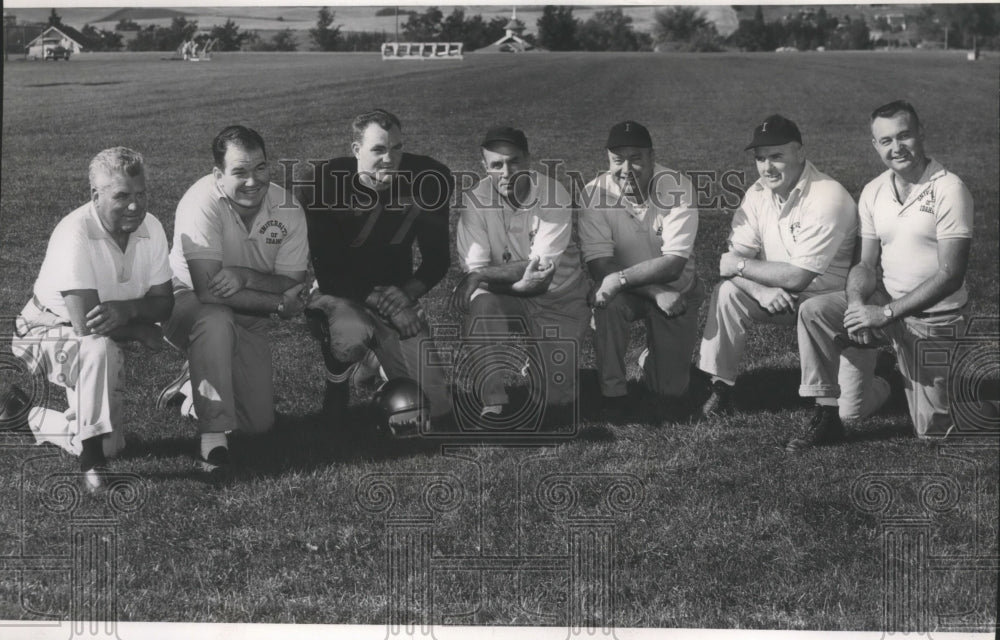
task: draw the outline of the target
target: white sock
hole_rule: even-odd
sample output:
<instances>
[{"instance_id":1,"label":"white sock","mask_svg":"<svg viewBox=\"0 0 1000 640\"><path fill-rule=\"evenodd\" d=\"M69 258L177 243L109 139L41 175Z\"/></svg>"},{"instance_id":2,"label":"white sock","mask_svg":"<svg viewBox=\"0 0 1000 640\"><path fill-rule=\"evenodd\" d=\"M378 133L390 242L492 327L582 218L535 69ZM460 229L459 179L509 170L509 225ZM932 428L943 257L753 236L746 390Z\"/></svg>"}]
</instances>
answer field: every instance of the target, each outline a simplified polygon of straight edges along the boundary
<instances>
[{"instance_id":1,"label":"white sock","mask_svg":"<svg viewBox=\"0 0 1000 640\"><path fill-rule=\"evenodd\" d=\"M816 397L815 401L818 406L838 406L838 399L831 397Z\"/></svg>"},{"instance_id":2,"label":"white sock","mask_svg":"<svg viewBox=\"0 0 1000 640\"><path fill-rule=\"evenodd\" d=\"M228 448L228 443L226 433L220 432L213 432L209 433L201 433L201 458L206 459L211 451L218 447Z\"/></svg>"},{"instance_id":3,"label":"white sock","mask_svg":"<svg viewBox=\"0 0 1000 640\"><path fill-rule=\"evenodd\" d=\"M722 382L728 386L732 387L735 385L735 381L726 380L718 376L712 375L711 377L711 381L713 384L718 381Z\"/></svg>"}]
</instances>

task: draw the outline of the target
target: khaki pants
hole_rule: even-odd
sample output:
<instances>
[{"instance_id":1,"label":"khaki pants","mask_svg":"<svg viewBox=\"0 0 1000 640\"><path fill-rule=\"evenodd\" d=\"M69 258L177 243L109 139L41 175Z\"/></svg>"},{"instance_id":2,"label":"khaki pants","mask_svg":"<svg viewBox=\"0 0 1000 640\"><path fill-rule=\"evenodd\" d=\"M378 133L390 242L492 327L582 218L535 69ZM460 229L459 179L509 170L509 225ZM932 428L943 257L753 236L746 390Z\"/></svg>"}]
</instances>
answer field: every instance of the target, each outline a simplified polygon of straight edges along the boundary
<instances>
[{"instance_id":1,"label":"khaki pants","mask_svg":"<svg viewBox=\"0 0 1000 640\"><path fill-rule=\"evenodd\" d=\"M580 344L589 325L590 311L586 299L586 283L582 278L579 286L556 297L545 295L526 297L495 294L481 290L472 297L463 332L465 343L476 349L476 393L485 405L506 404L509 400L503 380L512 369L524 367L526 374L532 367L532 354L537 353L535 374L544 379L544 384L531 391L536 394L544 394L545 403L553 405L566 405L577 401ZM529 338L533 346L529 351L516 346L510 338ZM567 354L566 349L573 349L575 353Z\"/></svg>"},{"instance_id":2,"label":"khaki pants","mask_svg":"<svg viewBox=\"0 0 1000 640\"><path fill-rule=\"evenodd\" d=\"M690 380L691 359L697 342L698 314L705 297L704 285L697 277L691 288L684 296L687 309L682 316L671 318L662 313L651 300L640 295L626 292L616 295L604 309L594 309L596 360L602 395L608 397L624 396L627 392L625 360L631 323L641 319L645 322L647 334L646 341L649 353L645 363L643 378L646 386L651 392L670 397L679 397L687 392Z\"/></svg>"},{"instance_id":3,"label":"khaki pants","mask_svg":"<svg viewBox=\"0 0 1000 640\"><path fill-rule=\"evenodd\" d=\"M742 291L729 280L723 280L713 291L708 318L701 345L699 366L705 372L728 381L735 381L745 349L747 328L754 322L764 322L788 326L798 326L801 377L800 395L808 397L837 397L833 389L839 389L839 412L842 420L856 420L872 414L888 399L890 390L887 382L873 375L877 354L875 350L851 348L843 351L831 343L828 348L815 348L807 341L803 342L804 328L812 324L816 294L800 293L797 314L770 315L750 296ZM816 388L813 382L817 370L834 371L834 385L827 390Z\"/></svg>"},{"instance_id":4,"label":"khaki pants","mask_svg":"<svg viewBox=\"0 0 1000 640\"><path fill-rule=\"evenodd\" d=\"M917 435L922 438L946 437L953 429L948 393L949 359L921 358L921 352L953 353L956 345L953 338L960 335L965 320L961 313L936 316L923 320L912 317L893 322L876 332L877 337L893 345L903 377L909 412ZM847 307L846 294L839 292L814 298L807 320L800 324L799 338L801 350L816 353L834 353L837 349L833 342L834 336L847 334L842 321ZM803 395L818 395L836 396L837 386L833 381L837 379L836 359L825 359L812 371L808 380L803 369ZM891 300L885 292L876 292L871 304L885 304ZM866 398L874 391L867 385L862 385L862 391Z\"/></svg>"},{"instance_id":5,"label":"khaki pants","mask_svg":"<svg viewBox=\"0 0 1000 640\"><path fill-rule=\"evenodd\" d=\"M238 429L252 433L266 432L274 425L274 413L271 353L268 338L262 334L267 324L264 319L237 313L225 305L202 304L191 289L175 290L175 301L171 317L164 327L164 334L171 343L186 353L189 362L194 405L199 431L203 433L225 432Z\"/></svg>"},{"instance_id":6,"label":"khaki pants","mask_svg":"<svg viewBox=\"0 0 1000 640\"><path fill-rule=\"evenodd\" d=\"M401 339L397 330L380 317L360 304L348 299L323 294L315 298L311 305L323 310L327 317L330 331L330 353L324 353L324 359L332 359L327 365L328 370L357 362L364 358L369 349L375 353L388 378L407 377L417 381L430 403L430 414L432 418L443 416L452 410L451 398L446 386L445 372L439 367L428 367L426 360L421 360L421 350L428 354L429 333L423 311L418 306L418 313L424 326L419 334L411 338Z\"/></svg>"},{"instance_id":7,"label":"khaki pants","mask_svg":"<svg viewBox=\"0 0 1000 640\"><path fill-rule=\"evenodd\" d=\"M33 302L29 302L16 320L17 333L12 340L12 352L26 362L32 374L43 373L50 382L65 388L69 408L62 414L38 407L31 410L28 421L37 441L55 444L76 455L82 452L82 440L105 434L102 442L105 455L110 457L120 452L125 445L122 421L122 389L121 372L124 361L123 352L113 339L96 335L78 337L72 327L63 325L57 316L40 310Z\"/></svg>"}]
</instances>

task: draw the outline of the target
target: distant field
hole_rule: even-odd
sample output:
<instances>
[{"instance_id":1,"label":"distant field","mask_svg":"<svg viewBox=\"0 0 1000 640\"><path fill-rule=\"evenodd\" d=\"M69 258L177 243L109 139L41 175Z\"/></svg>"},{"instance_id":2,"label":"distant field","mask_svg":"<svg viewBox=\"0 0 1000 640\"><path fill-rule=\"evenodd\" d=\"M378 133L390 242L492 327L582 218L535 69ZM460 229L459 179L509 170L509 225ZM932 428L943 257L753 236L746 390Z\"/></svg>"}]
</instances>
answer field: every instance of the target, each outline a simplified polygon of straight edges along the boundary
<instances>
[{"instance_id":1,"label":"distant field","mask_svg":"<svg viewBox=\"0 0 1000 640\"><path fill-rule=\"evenodd\" d=\"M615 624L622 626L876 630L882 629L879 521L853 506L850 485L865 472L946 473L965 489L953 510L934 515L933 554L997 554L997 451L989 446L964 450L960 459L914 440L900 403L853 432L849 443L791 458L778 447L808 416L796 394L798 363L792 330L755 328L741 377L737 416L692 426L671 422L669 409L652 404L633 425L612 425L583 420L586 437L528 455L496 448L437 452L435 447L384 446L331 433L317 418L323 379L317 349L299 321L273 330L279 421L276 433L260 440L234 438L234 452L243 466L230 486L210 489L194 471L195 429L172 411L155 411L151 400L180 364L177 354L130 355L127 400L129 452L114 468L143 476L150 491L146 508L119 523L118 613L124 620L382 624L387 614L385 517L359 508L354 491L366 473L451 473L496 509L480 520L462 509L443 518L438 554L565 553L565 521L537 516L517 490L552 473L630 473L645 487L642 509L616 519ZM87 199L86 163L101 148L122 144L141 150L149 164L150 210L172 231L173 209L186 188L211 169L210 140L225 124L244 123L264 134L270 159L320 159L347 153L349 121L357 112L381 105L402 117L408 150L436 157L454 169L479 170L477 142L490 124L511 123L526 130L536 160L553 159L590 177L607 165L602 147L610 124L629 117L649 125L661 164L684 171L754 170L745 146L753 126L776 111L799 123L810 158L856 195L882 168L870 145L866 117L874 106L898 97L914 101L926 123L928 151L966 181L976 201L976 235L969 278L973 315L998 315L998 259L1000 66L996 57L969 64L963 54L831 53L682 55L624 54L467 55L463 62L385 63L369 54L223 54L197 64L161 60L169 54L92 54L61 63L12 61L4 65L0 208L0 334L27 300L55 222ZM488 579L493 599L481 602L475 576L460 571L436 576L442 620L455 624L565 624L559 582L505 574ZM32 462L36 449L0 448L0 554L14 553L18 534L46 552L65 552L65 521L36 507L43 489L32 474L73 468L65 455ZM934 574L933 611L966 616L934 618L935 630L994 630L996 622L996 572L941 571ZM703 210L696 249L699 275L713 285L730 217L717 207ZM43 574L25 577L34 611L64 613L68 595ZM22 585L11 572L0 572L0 618L35 619L17 600ZM455 268L427 300L428 313L437 322L455 322L445 302L459 275ZM592 396L593 354L588 340L581 355L583 396ZM28 508L22 524L14 513L22 466L28 475L20 494ZM631 354L640 349L637 326Z\"/></svg>"},{"instance_id":2,"label":"distant field","mask_svg":"<svg viewBox=\"0 0 1000 640\"><path fill-rule=\"evenodd\" d=\"M274 6L220 7L170 7L171 11L183 13L188 20L196 20L201 27L207 29L231 19L244 30L264 30L288 28L302 30L314 27L319 7ZM394 31L395 16L375 16L378 6L338 6L334 4L329 7L336 12L336 22L346 31ZM88 23L104 29L113 29L123 11L105 8L66 7L57 9L65 23L78 28ZM438 6L447 16L455 8L463 9L467 17L480 13L486 22L498 16L511 17L511 5L467 5L447 4ZM729 6L706 6L701 10L712 20L724 36L736 29L738 14ZM633 18L634 28L649 32L653 22L653 14L659 6L623 6L624 13ZM518 16L525 24L527 33L536 33L536 23L541 14L542 5L518 5L517 10ZM133 20L142 24L170 25L171 15L157 15L156 10L135 10ZM47 21L50 8L16 8L9 10L20 20ZM574 6L574 15L581 20L585 20L606 6ZM412 10L423 12L429 6L400 6L400 11ZM400 24L404 23L408 16L400 13Z\"/></svg>"}]
</instances>

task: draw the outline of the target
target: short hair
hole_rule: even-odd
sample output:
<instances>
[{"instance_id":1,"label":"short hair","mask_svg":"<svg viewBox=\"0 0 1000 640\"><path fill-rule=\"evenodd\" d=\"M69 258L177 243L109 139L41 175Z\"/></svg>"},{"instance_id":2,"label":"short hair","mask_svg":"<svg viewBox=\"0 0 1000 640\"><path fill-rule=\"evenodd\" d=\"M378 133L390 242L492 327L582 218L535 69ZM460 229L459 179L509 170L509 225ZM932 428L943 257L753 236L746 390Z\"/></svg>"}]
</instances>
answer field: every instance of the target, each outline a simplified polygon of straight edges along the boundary
<instances>
[{"instance_id":1,"label":"short hair","mask_svg":"<svg viewBox=\"0 0 1000 640\"><path fill-rule=\"evenodd\" d=\"M101 150L92 160L89 166L89 180L91 188L97 188L102 176L110 177L116 175L122 175L132 177L144 174L144 160L140 152L121 146Z\"/></svg>"},{"instance_id":2,"label":"short hair","mask_svg":"<svg viewBox=\"0 0 1000 640\"><path fill-rule=\"evenodd\" d=\"M871 115L871 122L878 118L889 118L894 116L899 113L904 112L909 114L915 126L919 128L920 124L920 119L915 109L912 104L904 100L895 100L879 107L874 110Z\"/></svg>"},{"instance_id":3,"label":"short hair","mask_svg":"<svg viewBox=\"0 0 1000 640\"><path fill-rule=\"evenodd\" d=\"M253 129L240 125L233 125L225 128L214 138L212 145L212 151L215 164L220 169L224 168L224 162L226 151L231 144L248 151L259 149L266 156L266 149L264 141L261 135Z\"/></svg>"},{"instance_id":4,"label":"short hair","mask_svg":"<svg viewBox=\"0 0 1000 640\"><path fill-rule=\"evenodd\" d=\"M363 140L364 134L370 124L377 124L386 131L390 130L394 126L401 130L401 123L398 117L384 109L375 109L358 115L352 122L352 140L359 143Z\"/></svg>"}]
</instances>

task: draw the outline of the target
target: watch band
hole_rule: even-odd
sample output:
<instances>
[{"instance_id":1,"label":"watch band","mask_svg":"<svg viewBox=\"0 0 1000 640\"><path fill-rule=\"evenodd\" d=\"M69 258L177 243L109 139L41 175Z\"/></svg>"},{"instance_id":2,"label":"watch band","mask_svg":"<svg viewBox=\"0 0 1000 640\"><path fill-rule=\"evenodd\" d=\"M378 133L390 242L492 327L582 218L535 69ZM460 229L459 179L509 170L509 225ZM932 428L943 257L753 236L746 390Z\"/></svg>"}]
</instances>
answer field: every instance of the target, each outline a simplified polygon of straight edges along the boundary
<instances>
[{"instance_id":1,"label":"watch band","mask_svg":"<svg viewBox=\"0 0 1000 640\"><path fill-rule=\"evenodd\" d=\"M740 259L737 264L737 274L739 277L743 277L743 272L745 268L746 264L746 259Z\"/></svg>"},{"instance_id":2,"label":"watch band","mask_svg":"<svg viewBox=\"0 0 1000 640\"><path fill-rule=\"evenodd\" d=\"M628 285L628 281L626 276L625 275L624 270L622 270L618 272L618 276L619 282L622 287L626 287Z\"/></svg>"}]
</instances>

